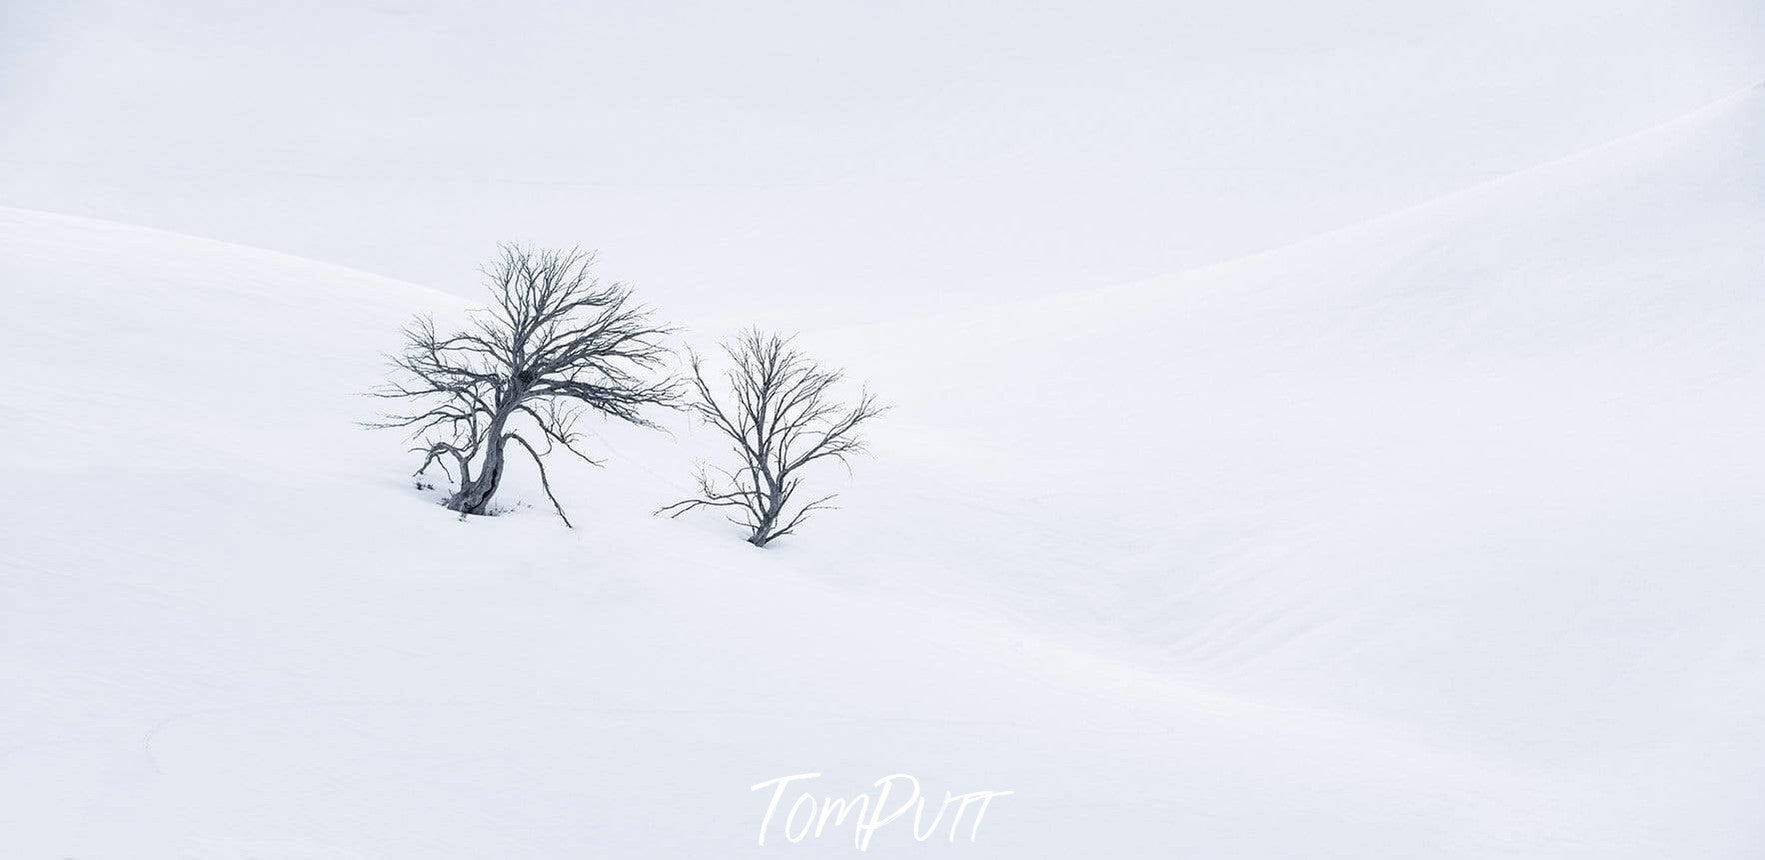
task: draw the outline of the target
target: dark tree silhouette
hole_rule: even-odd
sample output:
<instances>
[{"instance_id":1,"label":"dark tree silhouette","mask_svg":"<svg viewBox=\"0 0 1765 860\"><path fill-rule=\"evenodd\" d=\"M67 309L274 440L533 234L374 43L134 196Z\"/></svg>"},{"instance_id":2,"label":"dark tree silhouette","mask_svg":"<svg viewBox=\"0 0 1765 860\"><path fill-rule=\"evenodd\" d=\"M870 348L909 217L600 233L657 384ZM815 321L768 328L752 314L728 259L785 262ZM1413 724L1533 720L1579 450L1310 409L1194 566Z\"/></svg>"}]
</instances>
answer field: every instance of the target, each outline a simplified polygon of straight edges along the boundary
<instances>
[{"instance_id":1,"label":"dark tree silhouette","mask_svg":"<svg viewBox=\"0 0 1765 860\"><path fill-rule=\"evenodd\" d=\"M373 392L378 397L413 401L415 409L367 425L378 428L409 428L423 458L417 475L436 464L457 483L445 506L463 514L484 514L502 481L510 442L529 455L560 518L570 524L550 485L544 458L559 448L598 466L579 446L583 438L574 428L585 410L643 426L656 426L641 413L647 407L671 407L679 400L678 381L660 372L669 353L662 341L670 330L653 322L649 310L632 303L629 289L617 283L602 287L591 275L594 256L579 250L555 251L504 245L499 258L484 270L494 306L473 314L470 329L440 337L431 318L419 317L406 330L407 346L392 362L405 377Z\"/></svg>"},{"instance_id":2,"label":"dark tree silhouette","mask_svg":"<svg viewBox=\"0 0 1765 860\"><path fill-rule=\"evenodd\" d=\"M726 402L714 394L698 354L690 355L692 395L687 407L729 439L740 464L734 470L702 466L698 474L700 496L668 505L657 511L674 517L700 507L730 508L730 520L749 529L748 542L759 548L796 530L811 514L831 508L832 494L801 502L797 497L804 469L821 460L844 461L864 448L858 430L884 409L865 391L854 405L838 403L833 389L843 378L841 371L825 369L791 347L790 339L752 329L722 348L734 365L724 376L730 391Z\"/></svg>"}]
</instances>

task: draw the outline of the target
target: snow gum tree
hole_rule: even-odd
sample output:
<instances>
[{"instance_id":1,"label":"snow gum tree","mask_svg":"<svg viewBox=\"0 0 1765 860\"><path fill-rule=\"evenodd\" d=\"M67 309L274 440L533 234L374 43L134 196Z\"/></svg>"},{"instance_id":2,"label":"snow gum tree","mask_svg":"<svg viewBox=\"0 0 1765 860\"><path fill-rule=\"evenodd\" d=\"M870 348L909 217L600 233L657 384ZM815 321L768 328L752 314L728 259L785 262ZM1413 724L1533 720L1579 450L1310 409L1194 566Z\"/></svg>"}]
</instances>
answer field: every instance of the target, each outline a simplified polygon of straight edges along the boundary
<instances>
[{"instance_id":1,"label":"snow gum tree","mask_svg":"<svg viewBox=\"0 0 1765 860\"><path fill-rule=\"evenodd\" d=\"M498 259L484 270L493 301L490 308L474 313L466 330L440 335L431 317L418 317L406 330L406 347L392 360L399 378L373 392L377 397L410 402L410 407L367 426L409 429L422 460L417 475L439 466L456 484L445 506L463 514L485 514L501 483L510 451L526 454L538 470L544 491L567 526L569 521L552 490L544 460L555 451L564 451L592 464L598 463L581 450L577 421L588 412L647 427L657 426L645 416L646 409L675 406L680 394L677 381L662 371L669 353L663 342L670 330L654 322L649 310L632 302L630 289L616 283L603 286L591 275L594 255L577 250L539 250L504 244Z\"/></svg>"},{"instance_id":2,"label":"snow gum tree","mask_svg":"<svg viewBox=\"0 0 1765 860\"><path fill-rule=\"evenodd\" d=\"M798 496L806 469L820 461L845 461L864 449L860 429L883 410L867 391L851 404L841 402L834 390L844 377L840 371L826 369L793 348L788 338L751 329L723 348L732 365L723 376L728 394L718 394L698 355L690 355L691 373L688 408L729 440L736 464L734 468L702 466L698 475L700 495L661 508L672 517L702 507L725 508L730 520L747 529L747 541L758 548L793 532L815 512L830 509L834 494L807 499Z\"/></svg>"}]
</instances>

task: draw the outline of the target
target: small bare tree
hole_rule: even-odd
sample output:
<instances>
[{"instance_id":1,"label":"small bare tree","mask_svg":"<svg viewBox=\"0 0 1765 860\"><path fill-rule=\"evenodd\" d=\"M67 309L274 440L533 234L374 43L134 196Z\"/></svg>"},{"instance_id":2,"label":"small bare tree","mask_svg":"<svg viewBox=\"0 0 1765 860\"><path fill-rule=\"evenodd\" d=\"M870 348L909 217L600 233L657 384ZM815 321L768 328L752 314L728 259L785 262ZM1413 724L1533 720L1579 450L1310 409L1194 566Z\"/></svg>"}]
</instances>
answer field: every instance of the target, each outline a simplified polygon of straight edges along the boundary
<instances>
[{"instance_id":1,"label":"small bare tree","mask_svg":"<svg viewBox=\"0 0 1765 860\"><path fill-rule=\"evenodd\" d=\"M485 514L503 478L507 445L512 442L528 454L537 467L543 488L566 525L570 524L549 483L544 458L558 448L598 466L581 448L576 424L585 409L648 428L656 426L640 412L646 407L670 407L679 400L678 381L656 373L670 353L661 342L670 330L652 322L650 310L633 304L629 289L617 283L603 287L591 274L594 257L579 250L555 251L504 245L499 258L484 270L494 305L473 315L470 329L440 337L431 318L419 317L406 330L407 346L392 362L406 377L374 391L379 397L414 401L416 409L366 425L377 428L409 428L423 458L416 475L436 464L458 484L445 506L463 514Z\"/></svg>"},{"instance_id":2,"label":"small bare tree","mask_svg":"<svg viewBox=\"0 0 1765 860\"><path fill-rule=\"evenodd\" d=\"M722 348L734 364L725 375L730 391L727 404L714 394L698 355L690 354L693 393L688 407L732 442L741 466L733 470L702 466L697 475L701 496L671 504L657 511L674 517L700 507L732 508L730 520L749 529L748 542L759 548L792 532L814 512L830 509L834 494L794 504L804 469L820 460L847 461L848 456L863 450L860 427L883 410L867 391L851 406L838 403L833 390L844 374L823 368L790 346L790 339L754 329Z\"/></svg>"}]
</instances>

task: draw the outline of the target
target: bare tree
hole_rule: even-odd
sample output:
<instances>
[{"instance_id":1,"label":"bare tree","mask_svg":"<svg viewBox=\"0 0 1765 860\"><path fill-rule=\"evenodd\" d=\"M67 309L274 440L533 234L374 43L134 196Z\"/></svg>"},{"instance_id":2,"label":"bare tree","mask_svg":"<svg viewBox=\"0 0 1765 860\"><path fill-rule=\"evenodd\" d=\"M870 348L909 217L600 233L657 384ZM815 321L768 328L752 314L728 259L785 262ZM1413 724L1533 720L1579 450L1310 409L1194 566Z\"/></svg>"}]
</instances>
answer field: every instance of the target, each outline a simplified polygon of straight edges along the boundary
<instances>
[{"instance_id":1,"label":"bare tree","mask_svg":"<svg viewBox=\"0 0 1765 860\"><path fill-rule=\"evenodd\" d=\"M558 515L570 524L550 485L544 458L559 448L598 466L579 446L583 438L575 426L585 410L643 426L657 426L640 413L646 407L670 407L679 400L678 381L658 373L669 353L661 341L670 330L653 322L648 309L632 304L630 289L616 283L603 287L591 274L594 256L576 249L556 252L503 244L500 257L484 270L494 306L473 314L469 330L438 336L433 319L419 316L406 330L407 346L392 362L406 377L374 391L377 397L413 401L417 408L367 425L378 428L409 428L423 458L416 475L436 464L458 484L445 506L463 514L484 514L502 481L510 442L530 456Z\"/></svg>"},{"instance_id":2,"label":"bare tree","mask_svg":"<svg viewBox=\"0 0 1765 860\"><path fill-rule=\"evenodd\" d=\"M754 329L722 347L734 366L724 374L730 390L728 403L715 396L698 354L690 357L693 393L688 407L729 439L741 466L733 470L702 466L697 476L701 495L659 509L673 517L700 507L730 508L730 520L749 529L748 542L758 547L791 533L814 512L830 509L834 494L797 502L803 469L821 460L847 461L848 456L863 450L859 429L883 410L867 391L851 406L838 403L833 390L843 377L841 371L825 369L790 346L790 339Z\"/></svg>"}]
</instances>

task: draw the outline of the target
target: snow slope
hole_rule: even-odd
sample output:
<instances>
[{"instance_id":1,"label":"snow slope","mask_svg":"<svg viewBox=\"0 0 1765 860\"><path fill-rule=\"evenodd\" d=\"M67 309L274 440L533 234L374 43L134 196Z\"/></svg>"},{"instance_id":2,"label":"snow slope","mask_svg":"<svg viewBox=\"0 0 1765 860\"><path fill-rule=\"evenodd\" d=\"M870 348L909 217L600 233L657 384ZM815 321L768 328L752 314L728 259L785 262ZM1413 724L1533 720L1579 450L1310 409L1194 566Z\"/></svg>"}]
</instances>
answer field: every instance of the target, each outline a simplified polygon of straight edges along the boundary
<instances>
[{"instance_id":1,"label":"snow slope","mask_svg":"<svg viewBox=\"0 0 1765 860\"><path fill-rule=\"evenodd\" d=\"M0 281L11 301L0 329L0 425L16 453L0 512L0 840L15 857L844 856L849 837L756 847L766 778L820 770L825 792L853 794L884 773L913 772L931 792L1003 789L975 843L915 845L903 826L878 832L877 856L1745 856L1758 853L1764 718L1761 425L1764 94L1754 90L1642 135L1334 235L1170 279L924 321L808 333L805 342L848 363L896 405L837 515L767 552L752 551L712 517L657 521L646 512L682 491L705 432L676 422L673 437L606 427L597 444L610 466L558 474L580 529L568 532L541 506L459 523L410 486L396 437L356 430L402 320L415 311L457 314L461 300L399 282L257 250L102 222L0 209ZM544 502L520 477L509 499Z\"/></svg>"},{"instance_id":2,"label":"snow slope","mask_svg":"<svg viewBox=\"0 0 1765 860\"><path fill-rule=\"evenodd\" d=\"M588 240L670 307L791 308L790 317L872 321L906 307L954 305L1120 283L1266 249L1557 157L1669 118L1765 75L1765 7L1753 0L1485 0L1475 4L1397 0L1021 3L750 2L724 6L686 0L509 0L490 6L465 0L314 0L290 5L214 0L12 0L0 12L0 203L170 229L332 261L473 297L484 247L511 237L558 245Z\"/></svg>"},{"instance_id":3,"label":"snow slope","mask_svg":"<svg viewBox=\"0 0 1765 860\"><path fill-rule=\"evenodd\" d=\"M968 568L1003 574L982 587L1039 615L1064 617L1137 643L1141 662L1235 687L1389 718L1439 744L1592 784L1670 837L1757 848L1765 739L1765 635L1756 622L1765 598L1765 464L1758 437L1765 420L1765 292L1760 282L1765 238L1765 90L1752 88L1662 127L1426 205L1278 251L1170 278L921 326L917 354L935 353L950 371L928 392L919 358L890 359L897 331L839 333L825 348L850 344L850 363L885 368L883 386L916 388L915 412L897 418L930 437L947 421L968 433L931 470L949 486L989 485L998 505L966 525ZM876 505L905 497L904 487L875 487Z\"/></svg>"}]
</instances>

